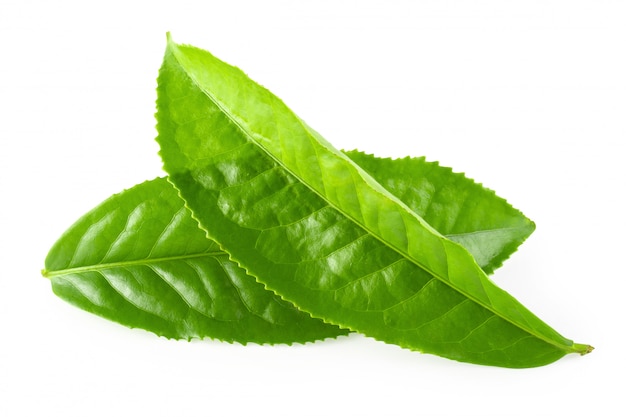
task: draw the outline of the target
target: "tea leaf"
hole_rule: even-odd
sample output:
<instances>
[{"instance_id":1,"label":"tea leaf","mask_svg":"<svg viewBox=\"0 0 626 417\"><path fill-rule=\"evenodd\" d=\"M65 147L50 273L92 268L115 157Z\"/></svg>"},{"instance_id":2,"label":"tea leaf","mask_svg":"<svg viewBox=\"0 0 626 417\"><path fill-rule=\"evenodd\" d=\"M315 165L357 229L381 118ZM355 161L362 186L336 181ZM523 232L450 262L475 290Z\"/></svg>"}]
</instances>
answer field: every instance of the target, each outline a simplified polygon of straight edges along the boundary
<instances>
[{"instance_id":1,"label":"tea leaf","mask_svg":"<svg viewBox=\"0 0 626 417\"><path fill-rule=\"evenodd\" d=\"M220 61L207 52L192 47L176 45L170 39L159 76L158 99L158 139L166 172L209 237L219 243L238 263L270 289L312 315L390 343L466 362L512 367L544 366L568 353L587 353L591 347L572 343L543 322L489 279L467 250L442 235L373 178L299 119L275 96L246 77L241 71Z\"/></svg>"},{"instance_id":2,"label":"tea leaf","mask_svg":"<svg viewBox=\"0 0 626 417\"><path fill-rule=\"evenodd\" d=\"M302 343L344 334L348 331L312 318L265 289L228 258L226 254L200 230L174 189L165 179L161 178L138 185L110 198L78 220L53 246L46 259L44 275L50 278L53 290L59 297L85 310L128 326L145 329L168 338L185 339L209 337L231 342L282 343Z\"/></svg>"}]
</instances>

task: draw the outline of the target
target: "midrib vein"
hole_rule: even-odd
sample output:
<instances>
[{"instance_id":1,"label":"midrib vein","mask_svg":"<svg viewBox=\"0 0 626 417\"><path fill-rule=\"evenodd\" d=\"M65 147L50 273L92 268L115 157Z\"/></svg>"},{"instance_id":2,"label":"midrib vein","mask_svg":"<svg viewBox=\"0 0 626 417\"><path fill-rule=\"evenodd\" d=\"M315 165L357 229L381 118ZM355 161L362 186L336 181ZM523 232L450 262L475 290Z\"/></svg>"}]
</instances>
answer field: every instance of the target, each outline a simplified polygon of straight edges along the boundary
<instances>
[{"instance_id":1,"label":"midrib vein","mask_svg":"<svg viewBox=\"0 0 626 417\"><path fill-rule=\"evenodd\" d=\"M206 257L213 257L221 255L226 255L226 252L218 251L216 252L206 252L202 253L156 258L150 258L127 261L103 263L95 265L90 265L51 271L44 269L42 272L43 276L50 278L57 276L72 274L95 271L118 268L122 268L141 265L148 265L156 263L180 260L192 259Z\"/></svg>"}]
</instances>

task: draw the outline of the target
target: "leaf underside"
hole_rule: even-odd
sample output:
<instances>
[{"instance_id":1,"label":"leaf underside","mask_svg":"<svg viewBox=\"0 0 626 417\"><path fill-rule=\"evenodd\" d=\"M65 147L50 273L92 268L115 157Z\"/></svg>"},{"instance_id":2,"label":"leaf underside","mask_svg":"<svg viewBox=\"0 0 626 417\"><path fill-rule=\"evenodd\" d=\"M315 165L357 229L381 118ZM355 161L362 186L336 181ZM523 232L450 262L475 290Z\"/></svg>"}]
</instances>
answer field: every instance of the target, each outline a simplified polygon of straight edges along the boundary
<instances>
[{"instance_id":1,"label":"leaf underside","mask_svg":"<svg viewBox=\"0 0 626 417\"><path fill-rule=\"evenodd\" d=\"M441 234L362 169L295 116L279 99L247 78L241 71L214 58L209 52L169 42L159 76L157 125L164 168L209 237L219 243L239 264L264 285L311 315L390 343L466 362L512 367L529 367L547 364L571 352L583 353L588 347L574 344L549 327L503 290L494 285L467 250Z\"/></svg>"},{"instance_id":2,"label":"leaf underside","mask_svg":"<svg viewBox=\"0 0 626 417\"><path fill-rule=\"evenodd\" d=\"M83 309L131 327L139 327L170 338L184 339L210 337L228 341L266 343L298 343L341 335L349 331L313 318L266 290L229 259L225 253L200 230L169 182L161 178L141 184L112 197L88 213L69 229L53 247L46 261L46 274L50 276L54 292L62 298ZM347 155L386 185L413 209L457 236L474 235L482 228L493 234L494 230L510 230L514 224L527 233L515 238L497 240L499 251L483 267L492 270L507 250L520 244L532 230L532 223L502 199L463 176L420 158L407 158L396 161L378 158L358 151L348 151ZM475 242L475 249L482 254L481 245L493 248L495 243L483 240ZM482 214L486 211L499 213L487 225ZM442 205L438 210L428 209L436 204ZM465 212L460 212L458 206L465 206Z\"/></svg>"}]
</instances>

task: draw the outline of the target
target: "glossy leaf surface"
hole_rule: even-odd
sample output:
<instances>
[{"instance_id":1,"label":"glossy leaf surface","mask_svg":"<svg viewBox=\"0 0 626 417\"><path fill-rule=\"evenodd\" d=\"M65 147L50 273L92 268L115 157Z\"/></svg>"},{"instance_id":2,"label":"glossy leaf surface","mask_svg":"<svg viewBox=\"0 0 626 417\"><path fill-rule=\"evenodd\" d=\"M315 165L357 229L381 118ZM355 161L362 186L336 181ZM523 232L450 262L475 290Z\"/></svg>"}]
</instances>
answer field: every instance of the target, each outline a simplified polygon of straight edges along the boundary
<instances>
[{"instance_id":1,"label":"glossy leaf surface","mask_svg":"<svg viewBox=\"0 0 626 417\"><path fill-rule=\"evenodd\" d=\"M348 333L332 325L322 325L319 319L310 318L307 314L295 314L292 306L266 290L236 265L199 229L170 184L164 179L157 179L136 186L108 199L74 224L52 248L46 262L54 291L62 298L83 309L132 327L138 327L173 338L212 337L230 341L268 343L279 340L288 344ZM432 222L444 224L446 219L464 218L463 226L455 221L455 228L446 228L458 236L473 235L484 223L484 211L502 213L488 228L506 230L513 224L531 225L530 221L492 192L481 187L465 177L421 158L407 158L396 161L379 158L356 151L349 151L347 155L366 169L417 212ZM203 310L191 300L209 300L211 314L193 315L178 313L189 308ZM176 283L186 289L187 296L175 297L167 283ZM490 242L476 241L474 246L478 253L483 253L480 244L494 246ZM503 248L520 244L524 237L507 241ZM471 198L476 201L471 204L453 203L456 197L461 201ZM442 201L438 195L449 195L453 200ZM438 210L427 210L434 204L442 204ZM465 213L458 212L459 204L464 207ZM442 187L448 187L446 192L436 191ZM424 205L425 197L432 203Z\"/></svg>"},{"instance_id":2,"label":"glossy leaf surface","mask_svg":"<svg viewBox=\"0 0 626 417\"><path fill-rule=\"evenodd\" d=\"M176 45L170 40L159 76L158 99L158 138L165 169L203 228L249 272L269 288L312 315L390 343L466 362L513 367L529 367L547 364L570 352L587 353L589 346L575 344L552 329L504 291L493 284L466 249L441 235L406 205L299 119L275 96L247 78L245 74L197 48Z\"/></svg>"},{"instance_id":3,"label":"glossy leaf surface","mask_svg":"<svg viewBox=\"0 0 626 417\"><path fill-rule=\"evenodd\" d=\"M165 179L157 179L136 186L110 198L81 218L63 235L50 251L46 259L44 274L50 278L53 290L59 297L83 309L133 328L141 328L169 338L185 339L209 337L227 341L266 343L300 343L346 334L348 331L312 318L265 289L228 258L226 254L200 230L174 189Z\"/></svg>"}]
</instances>

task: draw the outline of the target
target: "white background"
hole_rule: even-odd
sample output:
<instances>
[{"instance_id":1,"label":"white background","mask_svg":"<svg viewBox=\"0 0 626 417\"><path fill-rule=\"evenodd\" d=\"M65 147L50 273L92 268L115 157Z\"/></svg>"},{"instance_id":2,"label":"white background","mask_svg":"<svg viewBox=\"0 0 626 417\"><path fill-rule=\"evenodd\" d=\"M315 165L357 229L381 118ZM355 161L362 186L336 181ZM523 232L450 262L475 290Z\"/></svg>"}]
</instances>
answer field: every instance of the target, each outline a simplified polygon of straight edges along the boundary
<instances>
[{"instance_id":1,"label":"white background","mask_svg":"<svg viewBox=\"0 0 626 417\"><path fill-rule=\"evenodd\" d=\"M421 415L432 416L625 415L624 392L625 189L624 160L626 153L626 4L622 1L486 1L151 1L0 1L0 416L168 416L172 415L371 416ZM493 188L537 222L537 231L494 277L498 283L567 337L597 347L590 356L569 356L549 366L523 371L463 364L386 345L358 335L334 341L297 346L239 346L212 341L176 342L114 324L72 307L53 295L48 281L39 274L48 248L73 221L112 193L162 174L154 136L155 81L169 29L177 42L194 44L241 68L280 97L338 148L357 148L383 156L426 155Z\"/></svg>"}]
</instances>

